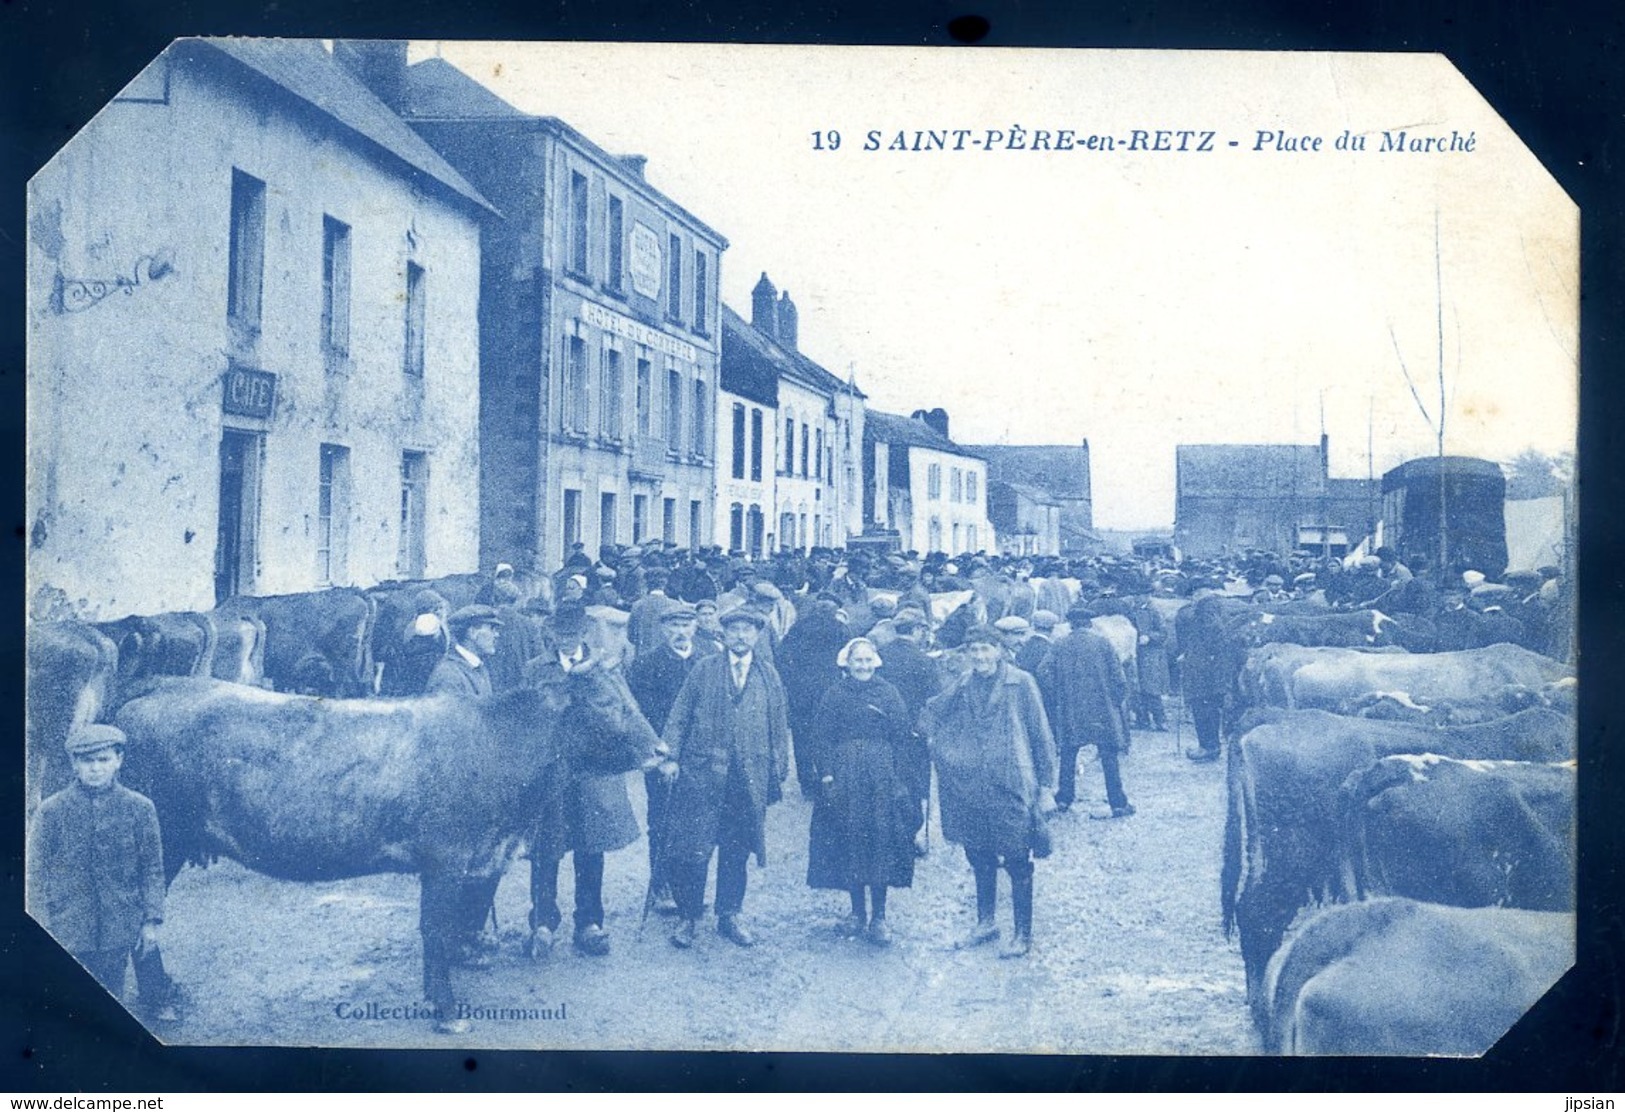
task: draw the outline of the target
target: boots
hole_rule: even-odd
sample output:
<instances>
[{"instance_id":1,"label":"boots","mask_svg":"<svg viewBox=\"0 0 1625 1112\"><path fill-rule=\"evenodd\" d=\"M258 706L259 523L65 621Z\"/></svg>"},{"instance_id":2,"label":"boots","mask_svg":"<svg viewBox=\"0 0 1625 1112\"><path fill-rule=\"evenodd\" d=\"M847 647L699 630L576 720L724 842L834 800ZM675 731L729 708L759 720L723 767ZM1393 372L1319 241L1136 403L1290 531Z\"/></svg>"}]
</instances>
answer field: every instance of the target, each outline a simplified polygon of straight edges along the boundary
<instances>
[{"instance_id":1,"label":"boots","mask_svg":"<svg viewBox=\"0 0 1625 1112\"><path fill-rule=\"evenodd\" d=\"M959 948L971 948L997 940L1001 934L995 920L997 889L997 868L974 869L977 904L978 925L959 943Z\"/></svg>"},{"instance_id":2,"label":"boots","mask_svg":"<svg viewBox=\"0 0 1625 1112\"><path fill-rule=\"evenodd\" d=\"M1024 876L1012 874L1012 898L1014 921L1014 933L999 955L1003 958L1017 958L1025 956L1031 950L1031 941L1033 910L1033 876L1030 870Z\"/></svg>"}]
</instances>

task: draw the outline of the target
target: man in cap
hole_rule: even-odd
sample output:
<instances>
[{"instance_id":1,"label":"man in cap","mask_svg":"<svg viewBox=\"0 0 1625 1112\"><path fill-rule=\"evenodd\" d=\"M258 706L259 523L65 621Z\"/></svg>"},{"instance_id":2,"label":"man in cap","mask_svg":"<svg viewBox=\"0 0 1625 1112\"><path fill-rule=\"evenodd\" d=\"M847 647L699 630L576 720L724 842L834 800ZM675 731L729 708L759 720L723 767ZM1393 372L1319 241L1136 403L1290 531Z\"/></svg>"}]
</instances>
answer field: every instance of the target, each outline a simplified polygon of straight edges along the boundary
<instances>
[{"instance_id":1,"label":"man in cap","mask_svg":"<svg viewBox=\"0 0 1625 1112\"><path fill-rule=\"evenodd\" d=\"M1375 553L1378 559L1377 577L1387 581L1404 582L1413 578L1413 573L1406 565L1400 562L1396 551L1390 546L1385 545L1378 548Z\"/></svg>"},{"instance_id":2,"label":"man in cap","mask_svg":"<svg viewBox=\"0 0 1625 1112\"><path fill-rule=\"evenodd\" d=\"M1025 618L1014 615L1006 615L993 622L993 627L1000 635L1003 646L1009 658L1013 661L1031 634L1031 625Z\"/></svg>"},{"instance_id":3,"label":"man in cap","mask_svg":"<svg viewBox=\"0 0 1625 1112\"><path fill-rule=\"evenodd\" d=\"M656 732L663 732L676 697L696 661L716 649L696 639L698 616L693 607L665 599L665 608L658 621L662 641L648 652L637 655L626 678L642 713ZM672 787L657 769L645 773L652 906L659 914L674 914L678 909L666 874L664 849L667 811Z\"/></svg>"},{"instance_id":4,"label":"man in cap","mask_svg":"<svg viewBox=\"0 0 1625 1112\"><path fill-rule=\"evenodd\" d=\"M1262 587L1252 595L1252 600L1256 603L1270 603L1287 601L1290 597L1284 588L1284 579L1280 574L1271 573L1265 577Z\"/></svg>"},{"instance_id":5,"label":"man in cap","mask_svg":"<svg viewBox=\"0 0 1625 1112\"><path fill-rule=\"evenodd\" d=\"M178 1021L174 987L164 969L158 946L158 928L164 917L165 879L157 811L148 798L116 782L127 738L115 726L95 724L71 732L66 744L77 782L44 800L35 812L28 834L26 880L28 909L54 937L117 998L122 995L126 967L133 958L141 1002L156 1022Z\"/></svg>"},{"instance_id":6,"label":"man in cap","mask_svg":"<svg viewBox=\"0 0 1625 1112\"><path fill-rule=\"evenodd\" d=\"M753 946L755 938L739 919L746 888L748 857L753 853L765 865L765 815L767 806L781 798L780 786L788 773L789 737L786 694L775 668L754 653L766 619L749 609L735 609L722 617L725 652L708 656L694 664L671 709L663 734L671 758L660 767L674 784L663 851L681 919L670 940L681 949L693 946L712 854L717 856L716 906L718 933L738 946Z\"/></svg>"},{"instance_id":7,"label":"man in cap","mask_svg":"<svg viewBox=\"0 0 1625 1112\"><path fill-rule=\"evenodd\" d=\"M1091 813L1091 818L1109 819L1128 817L1135 813L1124 792L1118 757L1127 739L1121 708L1129 690L1122 665L1111 643L1089 626L1095 614L1090 606L1079 604L1069 610L1067 619L1072 631L1054 645L1038 676L1056 739L1059 766L1058 789L1055 797L1058 811L1068 811L1076 798L1076 767L1079 750L1090 743L1096 746L1105 781L1109 810Z\"/></svg>"},{"instance_id":8,"label":"man in cap","mask_svg":"<svg viewBox=\"0 0 1625 1112\"><path fill-rule=\"evenodd\" d=\"M453 641L451 649L436 665L425 687L425 695L451 694L472 698L490 695L493 689L490 669L484 661L495 653L499 629L503 624L494 607L476 604L458 608L446 622Z\"/></svg>"},{"instance_id":9,"label":"man in cap","mask_svg":"<svg viewBox=\"0 0 1625 1112\"><path fill-rule=\"evenodd\" d=\"M1030 633L1016 650L1014 662L1017 667L1035 676L1052 649L1053 630L1058 623L1058 617L1054 612L1039 608L1032 615Z\"/></svg>"}]
</instances>

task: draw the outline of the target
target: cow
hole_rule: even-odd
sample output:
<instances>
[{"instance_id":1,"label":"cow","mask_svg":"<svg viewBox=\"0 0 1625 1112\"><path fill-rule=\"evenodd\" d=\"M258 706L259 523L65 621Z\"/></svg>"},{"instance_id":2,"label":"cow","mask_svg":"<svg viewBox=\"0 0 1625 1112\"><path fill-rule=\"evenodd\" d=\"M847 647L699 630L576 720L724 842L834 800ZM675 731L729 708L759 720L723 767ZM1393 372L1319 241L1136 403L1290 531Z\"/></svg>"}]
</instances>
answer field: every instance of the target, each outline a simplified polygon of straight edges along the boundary
<instances>
[{"instance_id":1,"label":"cow","mask_svg":"<svg viewBox=\"0 0 1625 1112\"><path fill-rule=\"evenodd\" d=\"M1362 899L1372 895L1393 895L1462 907L1507 906L1533 910L1574 911L1575 877L1576 765L1505 761L1458 760L1429 753L1386 757L1349 776L1342 788L1343 829L1341 839L1345 898Z\"/></svg>"},{"instance_id":2,"label":"cow","mask_svg":"<svg viewBox=\"0 0 1625 1112\"><path fill-rule=\"evenodd\" d=\"M1313 614L1282 614L1269 609L1253 608L1251 614L1233 616L1227 623L1227 631L1244 647L1253 648L1272 642L1311 646L1356 648L1393 644L1392 635L1399 625L1397 620L1377 610L1366 610L1336 613L1330 611Z\"/></svg>"},{"instance_id":3,"label":"cow","mask_svg":"<svg viewBox=\"0 0 1625 1112\"><path fill-rule=\"evenodd\" d=\"M218 614L213 616L216 634L215 649L209 672L213 678L259 687L264 680L266 629L265 622L254 614L238 613L234 615Z\"/></svg>"},{"instance_id":4,"label":"cow","mask_svg":"<svg viewBox=\"0 0 1625 1112\"><path fill-rule=\"evenodd\" d=\"M216 620L256 619L264 624L263 677L275 690L287 692L299 688L301 673L308 674L308 659L313 653L323 660L331 677L330 685L317 693L333 697L359 697L373 692L371 630L375 606L365 593L353 588L332 588L324 591L276 596L236 596L225 601L215 611Z\"/></svg>"},{"instance_id":5,"label":"cow","mask_svg":"<svg viewBox=\"0 0 1625 1112\"><path fill-rule=\"evenodd\" d=\"M1266 987L1270 1004L1265 1033L1266 1049L1273 1053L1303 1055L1481 1056L1573 965L1575 919L1573 914L1501 908L1453 908L1401 899L1385 898L1324 909L1303 922L1270 961Z\"/></svg>"},{"instance_id":6,"label":"cow","mask_svg":"<svg viewBox=\"0 0 1625 1112\"><path fill-rule=\"evenodd\" d=\"M131 783L147 793L158 810L170 880L185 864L224 854L268 876L297 881L331 880L384 872L419 875L424 991L443 1029L461 1032L449 972L464 918L459 907L470 880L493 882L540 814L561 755L590 751L595 763L626 769L654 763L659 740L638 709L617 667L580 667L558 684L523 687L475 701L448 696L394 700L335 700L283 694L207 679L164 680L120 710L116 721L130 739Z\"/></svg>"},{"instance_id":7,"label":"cow","mask_svg":"<svg viewBox=\"0 0 1625 1112\"><path fill-rule=\"evenodd\" d=\"M1249 656L1245 679L1255 700L1292 709L1316 708L1330 710L1373 693L1402 693L1421 706L1443 701L1471 702L1509 686L1537 688L1574 675L1572 667L1518 646L1499 644L1482 649L1443 653L1369 652L1340 648L1302 647L1276 644Z\"/></svg>"},{"instance_id":8,"label":"cow","mask_svg":"<svg viewBox=\"0 0 1625 1112\"><path fill-rule=\"evenodd\" d=\"M1309 903L1339 899L1343 893L1338 836L1342 785L1348 777L1387 755L1426 752L1463 758L1559 762L1575 759L1576 731L1572 718L1539 707L1484 724L1440 729L1404 723L1351 719L1320 711L1274 712L1229 747L1228 803L1221 872L1221 911L1225 933L1239 933L1249 995L1257 1019L1262 1017L1263 999L1259 992L1265 966L1294 915Z\"/></svg>"},{"instance_id":9,"label":"cow","mask_svg":"<svg viewBox=\"0 0 1625 1112\"><path fill-rule=\"evenodd\" d=\"M25 786L27 811L30 816L42 799L69 784L73 774L63 746L73 729L101 720L115 698L119 651L113 641L93 626L72 620L30 624L26 640Z\"/></svg>"},{"instance_id":10,"label":"cow","mask_svg":"<svg viewBox=\"0 0 1625 1112\"><path fill-rule=\"evenodd\" d=\"M208 675L216 645L216 629L212 615L193 612L182 612L143 616L131 616L110 622L98 623L97 628L114 643L118 651L118 684L122 691L136 690L148 677Z\"/></svg>"}]
</instances>

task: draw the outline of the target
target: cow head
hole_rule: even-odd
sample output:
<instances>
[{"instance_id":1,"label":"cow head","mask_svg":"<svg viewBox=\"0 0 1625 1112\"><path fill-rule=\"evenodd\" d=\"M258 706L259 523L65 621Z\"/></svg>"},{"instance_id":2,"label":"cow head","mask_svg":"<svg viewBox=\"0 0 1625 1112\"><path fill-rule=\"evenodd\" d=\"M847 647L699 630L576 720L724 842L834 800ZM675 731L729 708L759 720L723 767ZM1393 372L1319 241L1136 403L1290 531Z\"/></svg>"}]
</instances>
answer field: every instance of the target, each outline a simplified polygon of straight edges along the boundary
<instances>
[{"instance_id":1,"label":"cow head","mask_svg":"<svg viewBox=\"0 0 1625 1112\"><path fill-rule=\"evenodd\" d=\"M594 657L584 665L574 668L562 686L569 699L560 719L558 733L573 764L582 769L608 773L627 771L655 763L660 747L660 739L641 712L619 667Z\"/></svg>"}]
</instances>

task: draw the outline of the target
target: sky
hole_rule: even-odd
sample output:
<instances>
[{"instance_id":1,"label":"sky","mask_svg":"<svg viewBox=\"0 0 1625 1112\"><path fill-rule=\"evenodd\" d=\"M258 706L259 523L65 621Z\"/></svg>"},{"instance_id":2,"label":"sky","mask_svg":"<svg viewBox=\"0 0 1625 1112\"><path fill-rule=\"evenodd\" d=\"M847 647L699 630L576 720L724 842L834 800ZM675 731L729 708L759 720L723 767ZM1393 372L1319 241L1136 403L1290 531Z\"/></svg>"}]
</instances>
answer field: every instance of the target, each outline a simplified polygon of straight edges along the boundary
<instances>
[{"instance_id":1,"label":"sky","mask_svg":"<svg viewBox=\"0 0 1625 1112\"><path fill-rule=\"evenodd\" d=\"M1167 528L1174 519L1174 446L1183 443L1310 443L1327 431L1333 477L1364 477L1434 450L1442 366L1446 452L1507 461L1521 450L1573 451L1577 418L1578 212L1560 188L1448 61L1436 55L924 49L671 44L414 43L412 60L438 54L526 112L560 117L610 151L647 155L647 180L729 238L721 266L722 299L748 318L751 288L764 271L799 307L801 350L841 376L852 370L873 407L895 412L943 406L960 443L1091 444L1095 523L1100 528ZM1471 138L1471 151L1382 151L1383 135ZM1040 129L1053 147L1061 130L1116 139L1115 150L1033 150ZM960 150L888 150L927 131L965 136ZM1169 150L1130 150L1136 133L1168 132ZM1367 149L1338 150L1344 132Z\"/></svg>"}]
</instances>

